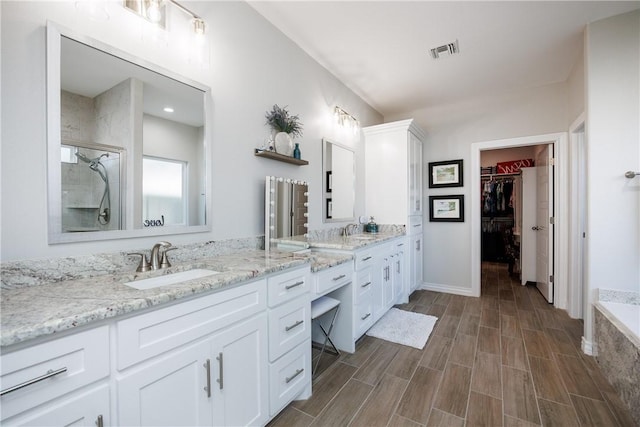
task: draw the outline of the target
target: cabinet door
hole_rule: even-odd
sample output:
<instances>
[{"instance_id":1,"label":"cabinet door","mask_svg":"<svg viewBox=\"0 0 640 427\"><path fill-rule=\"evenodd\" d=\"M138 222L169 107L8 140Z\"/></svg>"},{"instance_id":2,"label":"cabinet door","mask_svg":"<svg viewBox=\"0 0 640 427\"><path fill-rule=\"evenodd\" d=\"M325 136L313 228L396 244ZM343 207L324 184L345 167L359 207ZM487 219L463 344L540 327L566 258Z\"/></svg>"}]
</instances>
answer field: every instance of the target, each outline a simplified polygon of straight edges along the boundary
<instances>
[{"instance_id":1,"label":"cabinet door","mask_svg":"<svg viewBox=\"0 0 640 427\"><path fill-rule=\"evenodd\" d=\"M423 210L422 195L422 142L412 133L408 131L409 157L408 161L409 163L409 215L421 215Z\"/></svg>"},{"instance_id":2,"label":"cabinet door","mask_svg":"<svg viewBox=\"0 0 640 427\"><path fill-rule=\"evenodd\" d=\"M387 261L383 271L383 306L385 312L393 306L395 298L394 279L393 275L395 262L396 258L396 254L392 254L386 257L385 257Z\"/></svg>"},{"instance_id":3,"label":"cabinet door","mask_svg":"<svg viewBox=\"0 0 640 427\"><path fill-rule=\"evenodd\" d=\"M374 278L372 290L372 297L374 322L378 320L385 312L385 290L387 287L387 271L389 264L389 257L386 255L380 255L379 259L374 269Z\"/></svg>"},{"instance_id":4,"label":"cabinet door","mask_svg":"<svg viewBox=\"0 0 640 427\"><path fill-rule=\"evenodd\" d=\"M392 272L393 294L393 304L398 304L404 302L404 296L405 292L404 287L404 252L400 251L395 254L392 258L392 263L391 268Z\"/></svg>"},{"instance_id":5,"label":"cabinet door","mask_svg":"<svg viewBox=\"0 0 640 427\"><path fill-rule=\"evenodd\" d=\"M5 426L68 426L99 427L111 425L109 418L109 386L105 384L101 386L84 393L45 405L45 409L29 411L27 415L5 420L1 423Z\"/></svg>"},{"instance_id":6,"label":"cabinet door","mask_svg":"<svg viewBox=\"0 0 640 427\"><path fill-rule=\"evenodd\" d=\"M411 245L410 288L411 292L421 286L423 281L423 273L422 269L423 261L423 238L422 234L410 236L411 240Z\"/></svg>"},{"instance_id":7,"label":"cabinet door","mask_svg":"<svg viewBox=\"0 0 640 427\"><path fill-rule=\"evenodd\" d=\"M250 319L228 328L213 336L212 340L213 346L212 374L213 402L214 414L213 425L232 426L259 425L265 424L268 419L268 384L267 319L266 314L261 314Z\"/></svg>"},{"instance_id":8,"label":"cabinet door","mask_svg":"<svg viewBox=\"0 0 640 427\"><path fill-rule=\"evenodd\" d=\"M211 399L207 390L207 359L213 369L213 362L210 358L211 345L208 339L166 356L162 356L140 369L132 368L135 372L118 379L118 425L163 426L189 426L212 425L212 412Z\"/></svg>"}]
</instances>

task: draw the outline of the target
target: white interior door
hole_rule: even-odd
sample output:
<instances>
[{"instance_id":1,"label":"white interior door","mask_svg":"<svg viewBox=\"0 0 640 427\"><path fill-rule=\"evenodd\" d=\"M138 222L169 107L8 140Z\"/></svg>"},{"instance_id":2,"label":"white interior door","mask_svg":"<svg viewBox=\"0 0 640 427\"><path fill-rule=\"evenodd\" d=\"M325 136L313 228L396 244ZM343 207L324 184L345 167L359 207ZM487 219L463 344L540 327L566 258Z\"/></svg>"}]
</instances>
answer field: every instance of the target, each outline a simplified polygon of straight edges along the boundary
<instances>
[{"instance_id":1,"label":"white interior door","mask_svg":"<svg viewBox=\"0 0 640 427\"><path fill-rule=\"evenodd\" d=\"M536 217L537 221L536 240L537 251L536 268L536 279L537 287L549 303L553 303L553 225L551 219L553 215L553 146L550 144L545 146L536 156L537 185L537 210Z\"/></svg>"},{"instance_id":2,"label":"white interior door","mask_svg":"<svg viewBox=\"0 0 640 427\"><path fill-rule=\"evenodd\" d=\"M538 222L537 217L537 170L535 167L521 168L522 182L522 216L521 239L521 284L525 285L529 282L537 283L537 226Z\"/></svg>"}]
</instances>

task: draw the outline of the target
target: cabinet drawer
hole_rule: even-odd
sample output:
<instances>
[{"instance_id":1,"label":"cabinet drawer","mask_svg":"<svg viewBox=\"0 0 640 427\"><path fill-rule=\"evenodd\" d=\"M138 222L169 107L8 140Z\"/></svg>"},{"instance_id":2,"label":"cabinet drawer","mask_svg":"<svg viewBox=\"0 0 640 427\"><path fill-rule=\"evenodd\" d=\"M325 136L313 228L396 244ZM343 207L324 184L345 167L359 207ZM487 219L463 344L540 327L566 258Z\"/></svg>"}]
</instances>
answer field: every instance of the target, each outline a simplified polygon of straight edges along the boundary
<instances>
[{"instance_id":1,"label":"cabinet drawer","mask_svg":"<svg viewBox=\"0 0 640 427\"><path fill-rule=\"evenodd\" d=\"M22 415L9 419L3 421L2 425L6 427L11 426L65 426L72 425L78 427L97 427L99 418L104 426L112 425L110 418L110 397L108 384L104 384L98 387L89 389L90 391L71 397L66 397L50 405L46 405L43 409L30 411Z\"/></svg>"},{"instance_id":2,"label":"cabinet drawer","mask_svg":"<svg viewBox=\"0 0 640 427\"><path fill-rule=\"evenodd\" d=\"M408 217L409 221L408 222L408 228L406 232L409 235L413 235L422 233L423 229L423 222L422 215L413 215Z\"/></svg>"},{"instance_id":3,"label":"cabinet drawer","mask_svg":"<svg viewBox=\"0 0 640 427\"><path fill-rule=\"evenodd\" d=\"M357 271L359 271L366 267L374 265L376 262L377 255L375 250L371 249L367 250L366 249L356 254L355 269Z\"/></svg>"},{"instance_id":4,"label":"cabinet drawer","mask_svg":"<svg viewBox=\"0 0 640 427\"><path fill-rule=\"evenodd\" d=\"M316 296L321 296L331 291L347 284L352 281L353 271L353 264L349 262L328 269L315 274L315 290Z\"/></svg>"},{"instance_id":5,"label":"cabinet drawer","mask_svg":"<svg viewBox=\"0 0 640 427\"><path fill-rule=\"evenodd\" d=\"M310 340L306 340L301 344L274 363L270 365L270 417L276 414L297 396L311 382L311 344Z\"/></svg>"},{"instance_id":6,"label":"cabinet drawer","mask_svg":"<svg viewBox=\"0 0 640 427\"><path fill-rule=\"evenodd\" d=\"M310 301L307 294L269 311L269 360L273 361L302 342L310 338L311 334Z\"/></svg>"},{"instance_id":7,"label":"cabinet drawer","mask_svg":"<svg viewBox=\"0 0 640 427\"><path fill-rule=\"evenodd\" d=\"M274 307L282 303L290 300L310 291L311 287L311 275L308 267L291 271L268 278L268 303L270 307Z\"/></svg>"},{"instance_id":8,"label":"cabinet drawer","mask_svg":"<svg viewBox=\"0 0 640 427\"><path fill-rule=\"evenodd\" d=\"M373 268L369 267L356 273L357 277L355 289L355 304L359 304L367 299L366 295L370 295L372 291L373 285Z\"/></svg>"},{"instance_id":9,"label":"cabinet drawer","mask_svg":"<svg viewBox=\"0 0 640 427\"><path fill-rule=\"evenodd\" d=\"M373 302L372 298L368 298L360 304L354 307L354 323L356 334L355 339L359 338L368 328L372 326L374 318L373 307Z\"/></svg>"},{"instance_id":10,"label":"cabinet drawer","mask_svg":"<svg viewBox=\"0 0 640 427\"><path fill-rule=\"evenodd\" d=\"M1 360L1 385L3 394L1 398L2 418L7 418L91 383L109 375L109 326L103 326L2 355Z\"/></svg>"},{"instance_id":11,"label":"cabinet drawer","mask_svg":"<svg viewBox=\"0 0 640 427\"><path fill-rule=\"evenodd\" d=\"M187 343L266 309L266 280L263 279L183 303L126 319L117 323L117 365L120 370L146 359Z\"/></svg>"}]
</instances>

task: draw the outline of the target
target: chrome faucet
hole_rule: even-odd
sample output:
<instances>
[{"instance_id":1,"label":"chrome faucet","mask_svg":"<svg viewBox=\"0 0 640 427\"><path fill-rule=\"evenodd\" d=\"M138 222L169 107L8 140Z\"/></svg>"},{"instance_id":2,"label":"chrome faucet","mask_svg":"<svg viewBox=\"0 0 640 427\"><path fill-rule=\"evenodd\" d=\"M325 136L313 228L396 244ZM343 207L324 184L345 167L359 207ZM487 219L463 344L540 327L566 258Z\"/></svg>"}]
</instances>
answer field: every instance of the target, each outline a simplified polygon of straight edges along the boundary
<instances>
[{"instance_id":1,"label":"chrome faucet","mask_svg":"<svg viewBox=\"0 0 640 427\"><path fill-rule=\"evenodd\" d=\"M352 223L353 224L349 224L344 227L343 232L344 236L349 236L353 234L357 231L358 227L358 224Z\"/></svg>"},{"instance_id":2,"label":"chrome faucet","mask_svg":"<svg viewBox=\"0 0 640 427\"><path fill-rule=\"evenodd\" d=\"M151 266L152 270L155 270L169 266L164 264L166 263L161 263L160 252L160 248L165 248L165 253L172 245L170 242L162 241L155 244L151 251ZM163 261L165 258L163 255Z\"/></svg>"}]
</instances>

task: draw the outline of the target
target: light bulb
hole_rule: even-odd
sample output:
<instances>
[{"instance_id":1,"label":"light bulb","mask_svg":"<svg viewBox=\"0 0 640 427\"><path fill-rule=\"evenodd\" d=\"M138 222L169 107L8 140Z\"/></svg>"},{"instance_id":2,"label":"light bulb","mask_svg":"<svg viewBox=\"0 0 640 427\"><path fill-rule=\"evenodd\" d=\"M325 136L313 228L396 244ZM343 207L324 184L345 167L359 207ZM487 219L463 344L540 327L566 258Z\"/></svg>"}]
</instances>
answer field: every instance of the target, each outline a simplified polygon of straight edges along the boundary
<instances>
[{"instance_id":1,"label":"light bulb","mask_svg":"<svg viewBox=\"0 0 640 427\"><path fill-rule=\"evenodd\" d=\"M149 5L146 10L146 13L147 17L151 22L156 23L160 22L162 18L162 14L159 0L151 0Z\"/></svg>"}]
</instances>

